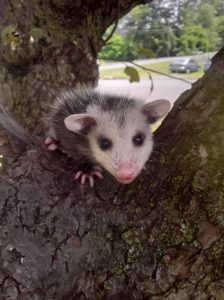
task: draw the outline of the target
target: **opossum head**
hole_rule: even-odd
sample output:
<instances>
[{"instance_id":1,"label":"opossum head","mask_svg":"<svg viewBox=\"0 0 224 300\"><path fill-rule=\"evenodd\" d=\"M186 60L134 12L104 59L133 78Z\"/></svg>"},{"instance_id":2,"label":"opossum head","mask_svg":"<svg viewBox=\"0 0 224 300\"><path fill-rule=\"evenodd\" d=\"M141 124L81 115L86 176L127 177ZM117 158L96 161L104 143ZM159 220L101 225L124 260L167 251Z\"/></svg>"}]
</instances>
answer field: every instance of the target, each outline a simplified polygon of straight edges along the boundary
<instances>
[{"instance_id":1,"label":"opossum head","mask_svg":"<svg viewBox=\"0 0 224 300\"><path fill-rule=\"evenodd\" d=\"M127 184L133 181L141 171L149 157L153 148L153 140L150 128L150 123L154 123L160 118L166 115L170 107L169 101L161 99L150 103L143 103L132 99L120 98L108 98L99 104L93 103L88 106L86 113L82 114L75 114L68 116L65 120L65 125L67 129L76 133L85 134L89 142L90 151L94 161L98 162L102 166L120 182L124 184Z\"/></svg>"}]
</instances>

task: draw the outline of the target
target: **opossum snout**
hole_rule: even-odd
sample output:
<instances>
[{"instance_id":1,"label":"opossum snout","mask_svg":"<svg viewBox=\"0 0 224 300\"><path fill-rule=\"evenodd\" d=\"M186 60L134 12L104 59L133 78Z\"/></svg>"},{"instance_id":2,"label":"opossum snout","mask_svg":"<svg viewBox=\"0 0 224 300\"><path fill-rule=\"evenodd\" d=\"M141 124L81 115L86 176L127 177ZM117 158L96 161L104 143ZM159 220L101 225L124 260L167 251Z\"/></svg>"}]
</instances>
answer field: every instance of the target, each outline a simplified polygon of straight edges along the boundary
<instances>
[{"instance_id":1,"label":"opossum snout","mask_svg":"<svg viewBox=\"0 0 224 300\"><path fill-rule=\"evenodd\" d=\"M116 177L118 181L124 184L127 184L131 182L135 179L138 174L137 170L136 169L132 164L128 163L124 162L126 163L123 163L119 164L118 168L115 174Z\"/></svg>"}]
</instances>

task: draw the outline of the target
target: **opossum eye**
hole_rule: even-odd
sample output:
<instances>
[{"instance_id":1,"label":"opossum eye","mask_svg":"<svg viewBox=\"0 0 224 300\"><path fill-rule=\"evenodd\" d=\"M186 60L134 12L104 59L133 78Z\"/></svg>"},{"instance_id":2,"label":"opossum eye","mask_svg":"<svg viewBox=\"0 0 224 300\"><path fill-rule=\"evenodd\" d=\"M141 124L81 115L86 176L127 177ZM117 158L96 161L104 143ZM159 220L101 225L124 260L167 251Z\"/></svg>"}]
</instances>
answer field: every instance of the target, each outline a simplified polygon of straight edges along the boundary
<instances>
[{"instance_id":1,"label":"opossum eye","mask_svg":"<svg viewBox=\"0 0 224 300\"><path fill-rule=\"evenodd\" d=\"M132 140L134 145L137 146L142 146L144 142L145 137L143 133L139 133L135 135Z\"/></svg>"},{"instance_id":2,"label":"opossum eye","mask_svg":"<svg viewBox=\"0 0 224 300\"><path fill-rule=\"evenodd\" d=\"M112 141L109 139L102 137L98 139L98 143L100 148L101 148L101 150L105 151L110 149L112 146Z\"/></svg>"}]
</instances>

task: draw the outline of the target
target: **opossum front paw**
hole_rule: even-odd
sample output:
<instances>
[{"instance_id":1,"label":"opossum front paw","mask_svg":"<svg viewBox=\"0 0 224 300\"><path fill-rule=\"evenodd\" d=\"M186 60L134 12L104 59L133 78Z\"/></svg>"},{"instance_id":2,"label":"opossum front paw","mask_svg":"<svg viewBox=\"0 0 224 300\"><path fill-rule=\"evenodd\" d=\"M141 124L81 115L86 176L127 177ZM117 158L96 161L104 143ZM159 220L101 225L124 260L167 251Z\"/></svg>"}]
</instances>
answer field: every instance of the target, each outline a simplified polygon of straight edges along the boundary
<instances>
[{"instance_id":1,"label":"opossum front paw","mask_svg":"<svg viewBox=\"0 0 224 300\"><path fill-rule=\"evenodd\" d=\"M56 141L52 138L51 137L47 137L45 140L45 144L47 145L47 149L50 151L54 151L58 148L57 141Z\"/></svg>"},{"instance_id":2,"label":"opossum front paw","mask_svg":"<svg viewBox=\"0 0 224 300\"><path fill-rule=\"evenodd\" d=\"M81 179L81 184L84 185L88 180L91 188L92 187L94 186L94 176L100 178L98 179L103 179L103 175L101 174L102 170L100 167L96 166L93 167L93 168L86 173L84 171L80 170L75 174L75 180L77 180Z\"/></svg>"}]
</instances>

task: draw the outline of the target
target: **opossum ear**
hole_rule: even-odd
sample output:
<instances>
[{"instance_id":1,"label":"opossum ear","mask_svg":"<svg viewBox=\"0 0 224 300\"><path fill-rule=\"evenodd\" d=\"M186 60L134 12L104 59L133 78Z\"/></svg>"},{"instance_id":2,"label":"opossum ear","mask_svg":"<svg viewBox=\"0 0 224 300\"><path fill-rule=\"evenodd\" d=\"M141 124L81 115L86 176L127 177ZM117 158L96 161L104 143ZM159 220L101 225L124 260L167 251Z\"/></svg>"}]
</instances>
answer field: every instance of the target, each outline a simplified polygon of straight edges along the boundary
<instances>
[{"instance_id":1,"label":"opossum ear","mask_svg":"<svg viewBox=\"0 0 224 300\"><path fill-rule=\"evenodd\" d=\"M170 109L170 103L168 100L162 99L160 99L153 102L148 103L143 106L142 109L143 114L147 116L147 121L150 123L154 123L160 118L166 115Z\"/></svg>"},{"instance_id":2,"label":"opossum ear","mask_svg":"<svg viewBox=\"0 0 224 300\"><path fill-rule=\"evenodd\" d=\"M87 114L72 114L65 118L64 122L67 129L71 131L79 133L81 132L85 134L94 126L97 124L96 120L91 116Z\"/></svg>"}]
</instances>

